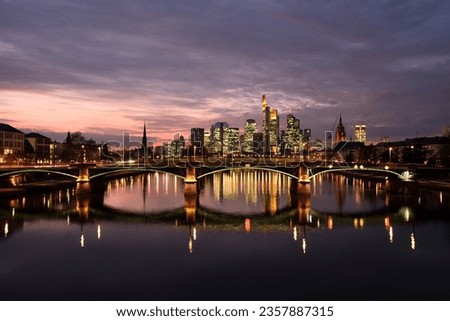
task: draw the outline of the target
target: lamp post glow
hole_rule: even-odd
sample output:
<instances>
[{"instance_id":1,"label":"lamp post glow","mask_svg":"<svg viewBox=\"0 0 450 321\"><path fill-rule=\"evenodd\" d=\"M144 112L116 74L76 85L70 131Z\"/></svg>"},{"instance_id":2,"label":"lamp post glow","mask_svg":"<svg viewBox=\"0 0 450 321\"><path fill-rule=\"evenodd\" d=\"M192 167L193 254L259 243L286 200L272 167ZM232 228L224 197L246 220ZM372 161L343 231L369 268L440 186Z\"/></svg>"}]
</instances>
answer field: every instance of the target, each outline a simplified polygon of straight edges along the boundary
<instances>
[{"instance_id":1,"label":"lamp post glow","mask_svg":"<svg viewBox=\"0 0 450 321\"><path fill-rule=\"evenodd\" d=\"M392 151L392 147L389 147L389 163L391 163Z\"/></svg>"}]
</instances>

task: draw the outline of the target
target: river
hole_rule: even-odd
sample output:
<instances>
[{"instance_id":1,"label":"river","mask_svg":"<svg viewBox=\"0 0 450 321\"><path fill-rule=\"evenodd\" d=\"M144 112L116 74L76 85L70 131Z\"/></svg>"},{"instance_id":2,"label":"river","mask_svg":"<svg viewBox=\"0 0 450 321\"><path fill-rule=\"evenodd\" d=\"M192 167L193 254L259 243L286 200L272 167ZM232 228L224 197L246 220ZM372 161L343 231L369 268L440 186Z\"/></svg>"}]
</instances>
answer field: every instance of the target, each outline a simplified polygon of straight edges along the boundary
<instances>
[{"instance_id":1,"label":"river","mask_svg":"<svg viewBox=\"0 0 450 321\"><path fill-rule=\"evenodd\" d=\"M290 178L278 173L243 169L213 174L202 179L198 196L184 196L182 180L168 174L150 173L113 180L106 184L104 194L76 195L73 187L54 190L47 193L0 199L0 279L2 300L450 300L450 240L449 193L437 190L423 190L416 196L392 194L386 191L384 182L375 182L329 174L316 177L311 185L311 198L290 194Z\"/></svg>"}]
</instances>

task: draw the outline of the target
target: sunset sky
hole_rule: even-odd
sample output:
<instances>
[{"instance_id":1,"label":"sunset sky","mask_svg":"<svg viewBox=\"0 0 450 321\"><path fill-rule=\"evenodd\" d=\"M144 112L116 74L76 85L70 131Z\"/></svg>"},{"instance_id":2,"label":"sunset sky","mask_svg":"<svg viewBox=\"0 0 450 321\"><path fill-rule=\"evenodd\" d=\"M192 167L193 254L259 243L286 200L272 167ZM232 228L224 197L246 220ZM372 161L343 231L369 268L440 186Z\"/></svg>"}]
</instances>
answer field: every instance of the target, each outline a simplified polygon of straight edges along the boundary
<instances>
[{"instance_id":1,"label":"sunset sky","mask_svg":"<svg viewBox=\"0 0 450 321\"><path fill-rule=\"evenodd\" d=\"M104 141L119 139L125 131L139 138L146 120L148 136L158 141L171 138L178 132L187 135L191 127L208 128L217 121L228 121L231 126L243 128L246 118L254 118L261 129L261 95L267 94L269 106L279 109L281 127L286 127L286 116L290 110L300 119L302 128L312 128L313 138L324 138L324 130L334 130L340 113L349 135L353 135L352 125L362 122L367 124L369 141L378 142L381 135L401 140L407 137L440 135L443 127L450 124L450 1L283 1L275 0L235 1L145 1L141 0L73 1L0 0L0 122L7 123L26 132L37 131L61 142L68 131L80 131L88 138Z\"/></svg>"}]
</instances>

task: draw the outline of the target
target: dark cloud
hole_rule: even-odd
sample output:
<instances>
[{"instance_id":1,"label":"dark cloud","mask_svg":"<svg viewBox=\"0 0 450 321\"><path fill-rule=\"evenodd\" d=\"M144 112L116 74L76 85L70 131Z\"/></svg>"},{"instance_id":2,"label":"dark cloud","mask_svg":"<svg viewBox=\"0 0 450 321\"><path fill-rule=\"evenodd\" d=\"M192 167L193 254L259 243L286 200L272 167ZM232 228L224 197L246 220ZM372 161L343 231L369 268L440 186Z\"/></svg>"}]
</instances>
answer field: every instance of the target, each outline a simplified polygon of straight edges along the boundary
<instances>
[{"instance_id":1,"label":"dark cloud","mask_svg":"<svg viewBox=\"0 0 450 321\"><path fill-rule=\"evenodd\" d=\"M347 127L362 121L368 123L368 134L373 139L386 135L397 137L411 136L418 131L424 135L438 134L449 122L450 54L450 3L446 1L232 1L24 1L0 0L0 90L78 91L95 100L129 102L127 118L136 123L148 120L151 129L158 133L176 131L187 132L190 127L208 127L216 121L225 121L242 128L245 118L254 118L260 123L260 96L266 92L271 106L279 108L283 125L287 111L291 110L301 119L303 128L311 128L319 138L325 130L331 130L340 112ZM139 110L132 105L138 101L147 104L146 110Z\"/></svg>"}]
</instances>

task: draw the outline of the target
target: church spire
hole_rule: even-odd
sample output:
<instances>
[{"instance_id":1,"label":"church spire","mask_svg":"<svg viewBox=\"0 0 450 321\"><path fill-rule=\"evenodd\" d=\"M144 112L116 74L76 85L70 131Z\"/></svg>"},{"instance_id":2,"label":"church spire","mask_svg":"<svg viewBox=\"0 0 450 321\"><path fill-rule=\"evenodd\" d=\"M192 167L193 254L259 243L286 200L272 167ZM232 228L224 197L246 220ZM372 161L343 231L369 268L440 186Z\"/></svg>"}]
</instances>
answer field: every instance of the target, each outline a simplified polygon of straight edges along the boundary
<instances>
[{"instance_id":1,"label":"church spire","mask_svg":"<svg viewBox=\"0 0 450 321\"><path fill-rule=\"evenodd\" d=\"M345 128L342 122L342 118L341 114L340 114L338 127L336 127L335 138L335 144L336 144L341 141L346 141L346 133Z\"/></svg>"},{"instance_id":2,"label":"church spire","mask_svg":"<svg viewBox=\"0 0 450 321\"><path fill-rule=\"evenodd\" d=\"M143 135L142 140L142 144L144 149L148 148L147 147L147 141L146 126L146 122L144 121Z\"/></svg>"},{"instance_id":3,"label":"church spire","mask_svg":"<svg viewBox=\"0 0 450 321\"><path fill-rule=\"evenodd\" d=\"M72 144L72 138L70 133L70 129L67 134L66 141L67 144Z\"/></svg>"},{"instance_id":4,"label":"church spire","mask_svg":"<svg viewBox=\"0 0 450 321\"><path fill-rule=\"evenodd\" d=\"M146 126L146 122L144 121L143 135L142 140L142 148L143 154L144 164L145 166L148 160L148 148L147 139Z\"/></svg>"}]
</instances>

